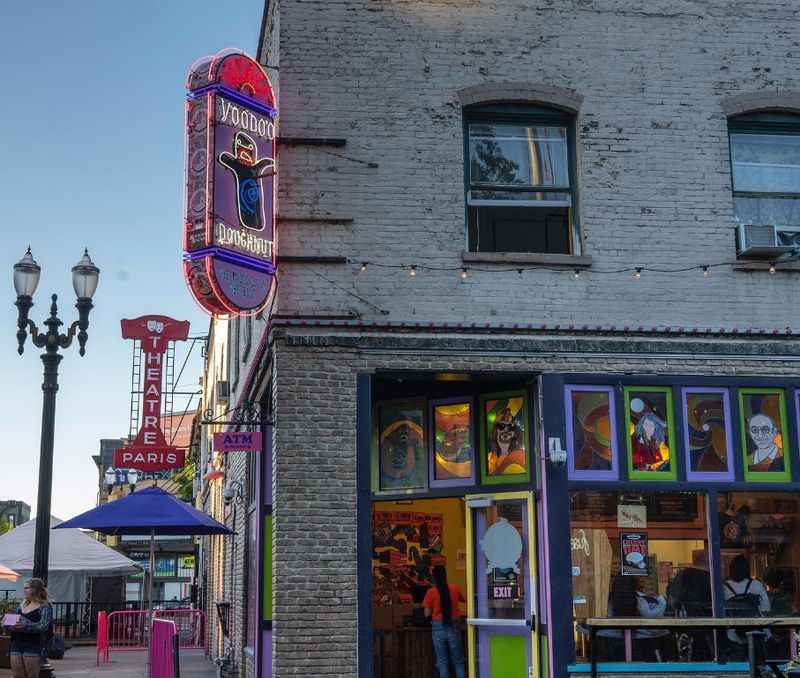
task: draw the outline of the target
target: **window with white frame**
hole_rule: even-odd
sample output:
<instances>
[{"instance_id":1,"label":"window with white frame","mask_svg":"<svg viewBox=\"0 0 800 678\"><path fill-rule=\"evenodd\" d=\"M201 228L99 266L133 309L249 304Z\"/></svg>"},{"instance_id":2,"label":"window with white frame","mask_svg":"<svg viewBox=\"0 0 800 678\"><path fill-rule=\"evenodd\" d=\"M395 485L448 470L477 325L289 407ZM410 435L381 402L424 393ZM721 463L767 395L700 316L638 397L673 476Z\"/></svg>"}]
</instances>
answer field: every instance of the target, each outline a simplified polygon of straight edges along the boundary
<instances>
[{"instance_id":1,"label":"window with white frame","mask_svg":"<svg viewBox=\"0 0 800 678\"><path fill-rule=\"evenodd\" d=\"M579 254L579 242L577 233L574 140L574 117L563 112L536 107L493 105L465 109L466 194L468 229L468 249L473 252L509 252Z\"/></svg>"},{"instance_id":2,"label":"window with white frame","mask_svg":"<svg viewBox=\"0 0 800 678\"><path fill-rule=\"evenodd\" d=\"M737 223L746 226L774 227L776 246L800 246L800 116L774 113L740 115L729 120L729 127L734 213Z\"/></svg>"}]
</instances>

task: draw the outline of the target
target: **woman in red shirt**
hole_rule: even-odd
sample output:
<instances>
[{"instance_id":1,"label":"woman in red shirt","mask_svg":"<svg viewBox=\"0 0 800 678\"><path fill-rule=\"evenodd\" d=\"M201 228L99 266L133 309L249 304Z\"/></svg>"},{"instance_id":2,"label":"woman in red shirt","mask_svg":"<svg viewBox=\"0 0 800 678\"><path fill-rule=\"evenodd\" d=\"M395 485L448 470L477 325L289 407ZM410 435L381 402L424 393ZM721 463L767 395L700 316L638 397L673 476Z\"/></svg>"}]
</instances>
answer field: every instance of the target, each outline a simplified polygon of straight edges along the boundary
<instances>
[{"instance_id":1,"label":"woman in red shirt","mask_svg":"<svg viewBox=\"0 0 800 678\"><path fill-rule=\"evenodd\" d=\"M456 678L466 678L464 656L459 633L453 624L453 619L460 619L459 603L466 602L460 588L455 584L448 584L445 567L437 564L432 571L434 585L427 592L422 603L426 617L432 618L432 636L437 662L437 667L440 678L449 678L449 659L455 668Z\"/></svg>"}]
</instances>

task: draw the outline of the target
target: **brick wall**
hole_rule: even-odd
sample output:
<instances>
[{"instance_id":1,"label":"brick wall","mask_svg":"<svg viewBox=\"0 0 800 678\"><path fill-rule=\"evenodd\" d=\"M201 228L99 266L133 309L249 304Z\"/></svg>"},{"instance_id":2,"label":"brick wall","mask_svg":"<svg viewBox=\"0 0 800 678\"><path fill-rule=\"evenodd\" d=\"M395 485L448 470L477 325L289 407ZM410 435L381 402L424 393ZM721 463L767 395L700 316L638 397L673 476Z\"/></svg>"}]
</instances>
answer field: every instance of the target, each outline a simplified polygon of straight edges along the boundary
<instances>
[{"instance_id":1,"label":"brick wall","mask_svg":"<svg viewBox=\"0 0 800 678\"><path fill-rule=\"evenodd\" d=\"M357 265L281 267L280 311L298 313L355 313L372 318L386 309L389 319L502 321L511 317L525 321L682 325L703 324L774 327L800 326L795 310L798 274L715 270L708 281L698 271L683 275L646 274L636 282L629 273L606 276L591 272L629 266L701 265L735 259L728 139L722 101L735 95L800 89L800 53L793 28L800 14L797 0L766 0L757 4L716 0L671 0L654 4L640 0L413 0L297 0L280 4L280 136L346 137L345 149L281 146L279 211L281 255L341 255L360 260L459 267L465 243L461 89L506 81L543 83L571 90L584 98L577 118L580 210L586 253L594 258L592 268L575 281L571 272L475 273L463 284L456 272L421 272L414 281L402 271L373 268L359 275ZM302 219L321 216L353 218L353 223L326 223Z\"/></svg>"},{"instance_id":2,"label":"brick wall","mask_svg":"<svg viewBox=\"0 0 800 678\"><path fill-rule=\"evenodd\" d=\"M292 676L357 676L356 480L356 373L386 370L533 372L544 371L668 374L796 376L797 364L755 357L748 360L721 360L712 358L668 357L669 349L685 350L687 346L663 345L664 357L604 353L597 347L597 357L557 352L540 356L497 356L453 335L439 340L451 352L461 351L473 355L442 355L444 348L426 353L413 338L385 337L343 337L321 333L305 336L282 332L274 345L275 464L274 471L274 675L280 678ZM729 348L735 353L738 346L743 353L754 348L770 355L770 343L732 342ZM509 345L521 342L507 337Z\"/></svg>"}]
</instances>

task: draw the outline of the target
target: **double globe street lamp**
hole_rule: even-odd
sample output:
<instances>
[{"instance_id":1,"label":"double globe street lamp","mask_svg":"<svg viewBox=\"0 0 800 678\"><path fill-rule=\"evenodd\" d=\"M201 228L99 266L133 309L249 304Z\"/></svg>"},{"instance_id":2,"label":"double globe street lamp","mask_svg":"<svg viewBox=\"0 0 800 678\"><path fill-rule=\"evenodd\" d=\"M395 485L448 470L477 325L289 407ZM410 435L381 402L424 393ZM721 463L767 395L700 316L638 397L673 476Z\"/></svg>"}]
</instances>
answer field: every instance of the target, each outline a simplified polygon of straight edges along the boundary
<instances>
[{"instance_id":1,"label":"double globe street lamp","mask_svg":"<svg viewBox=\"0 0 800 678\"><path fill-rule=\"evenodd\" d=\"M22 356L28 333L34 346L44 349L41 358L44 365L43 396L39 477L34 554L33 577L47 581L48 573L49 538L56 393L58 389L58 366L62 358L59 349L67 349L77 334L80 356L84 355L88 337L89 313L93 307L92 298L97 288L100 270L95 266L86 249L82 258L72 269L72 282L77 299L78 319L70 325L66 334L58 330L64 324L57 316L57 294L51 296L50 316L43 322L47 332L42 332L28 316L33 304L33 297L38 286L41 270L28 247L26 254L14 267L13 281L17 297L15 305L18 309L18 353Z\"/></svg>"}]
</instances>

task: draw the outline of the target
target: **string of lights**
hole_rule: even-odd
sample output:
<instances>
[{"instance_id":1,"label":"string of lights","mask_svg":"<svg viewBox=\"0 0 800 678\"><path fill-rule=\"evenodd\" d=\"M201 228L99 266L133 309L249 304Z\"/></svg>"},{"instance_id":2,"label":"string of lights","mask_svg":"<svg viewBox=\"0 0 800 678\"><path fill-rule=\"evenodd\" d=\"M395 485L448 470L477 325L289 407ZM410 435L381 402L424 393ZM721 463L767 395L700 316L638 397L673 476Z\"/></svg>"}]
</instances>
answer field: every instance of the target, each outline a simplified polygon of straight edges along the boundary
<instances>
[{"instance_id":1,"label":"string of lights","mask_svg":"<svg viewBox=\"0 0 800 678\"><path fill-rule=\"evenodd\" d=\"M577 268L570 270L568 266L552 264L529 264L518 266L510 266L502 265L490 268L483 266L440 266L421 263L387 263L376 261L348 259L348 263L359 265L361 274L371 268L405 270L411 278L416 278L420 272L428 271L437 272L455 272L465 281L471 273L480 273L497 274L516 273L520 275L528 271L548 270L556 272L570 272L576 279L584 275L610 275L631 274L634 279L641 279L644 273L669 274L678 274L699 271L704 278L710 278L713 269L742 265L741 261L711 263L671 268L647 266L634 266L611 269L592 268L583 270ZM780 261L770 261L767 271L771 274L775 274Z\"/></svg>"}]
</instances>

